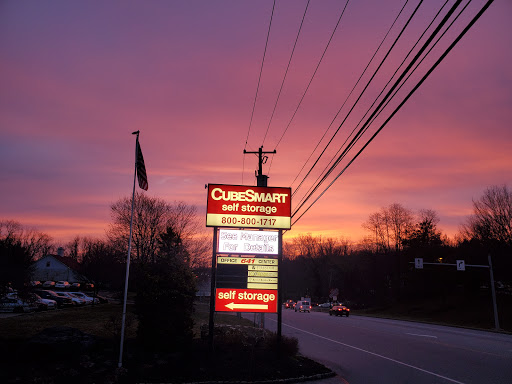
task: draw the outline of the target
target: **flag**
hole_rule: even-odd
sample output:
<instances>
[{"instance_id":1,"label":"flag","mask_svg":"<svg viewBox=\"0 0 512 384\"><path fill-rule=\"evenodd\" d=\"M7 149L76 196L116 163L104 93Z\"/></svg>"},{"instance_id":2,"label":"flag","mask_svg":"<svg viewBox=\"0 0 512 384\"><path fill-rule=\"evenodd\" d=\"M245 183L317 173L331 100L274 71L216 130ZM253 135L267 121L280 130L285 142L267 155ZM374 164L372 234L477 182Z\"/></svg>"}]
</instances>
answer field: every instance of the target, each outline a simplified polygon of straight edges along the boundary
<instances>
[{"instance_id":1,"label":"flag","mask_svg":"<svg viewBox=\"0 0 512 384\"><path fill-rule=\"evenodd\" d=\"M143 157L142 153L138 139L137 138L136 144L137 148L136 149L137 153L136 164L136 170L138 181L139 187L147 191L148 189L148 183L146 171Z\"/></svg>"}]
</instances>

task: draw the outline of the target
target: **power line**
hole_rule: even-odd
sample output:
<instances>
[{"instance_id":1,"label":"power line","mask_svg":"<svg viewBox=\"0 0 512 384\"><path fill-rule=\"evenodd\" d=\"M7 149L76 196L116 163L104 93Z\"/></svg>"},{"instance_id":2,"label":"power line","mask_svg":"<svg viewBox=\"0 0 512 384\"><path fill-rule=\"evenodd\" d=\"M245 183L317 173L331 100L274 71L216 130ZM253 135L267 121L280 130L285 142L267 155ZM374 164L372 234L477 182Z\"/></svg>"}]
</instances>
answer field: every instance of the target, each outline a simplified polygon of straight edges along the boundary
<instances>
[{"instance_id":1,"label":"power line","mask_svg":"<svg viewBox=\"0 0 512 384\"><path fill-rule=\"evenodd\" d=\"M259 90L263 69L267 48L271 29L273 16L275 7L275 0L274 0L267 35L263 56L260 69L259 75L256 92L253 105L249 126L244 147L244 151L247 147L247 144L252 124L255 108ZM245 162L245 155L244 157L243 163L242 178L242 185L243 183L243 178Z\"/></svg>"},{"instance_id":2,"label":"power line","mask_svg":"<svg viewBox=\"0 0 512 384\"><path fill-rule=\"evenodd\" d=\"M298 173L294 179L291 184L293 186L298 177L303 170L322 141L345 105L357 86L371 64L390 32L400 16L408 2L407 0L390 27L379 45L355 84L343 103L341 107L338 110L328 127L319 141ZM316 165L320 158L324 153L327 148L332 141L335 135L337 134L341 127L341 124L315 162L301 182L298 187L294 190L293 194L295 194L300 188L305 179L306 179Z\"/></svg>"},{"instance_id":3,"label":"power line","mask_svg":"<svg viewBox=\"0 0 512 384\"><path fill-rule=\"evenodd\" d=\"M488 0L488 1L471 21L438 59L421 79L408 94L391 114L377 130L360 150L356 154L352 159L338 174L335 178L324 190L292 224L292 225L302 218L307 211L313 206L334 183L345 171L366 148L369 144L381 131L408 100L430 75L434 70L444 59L453 48L488 8L493 2L495 0ZM452 23L448 28L454 24ZM456 3L457 7L459 2Z\"/></svg>"},{"instance_id":4,"label":"power line","mask_svg":"<svg viewBox=\"0 0 512 384\"><path fill-rule=\"evenodd\" d=\"M320 66L327 51L344 14L350 0L347 1L342 11L333 31L323 52L318 63L308 84L294 112L292 116L283 133L277 143L275 147L277 148L282 140L287 131L291 124L303 101Z\"/></svg>"},{"instance_id":5,"label":"power line","mask_svg":"<svg viewBox=\"0 0 512 384\"><path fill-rule=\"evenodd\" d=\"M322 61L329 47L331 42L344 14L350 0L347 0L344 6L336 24L333 31L323 52L316 67L300 100L292 116L283 133L275 146L276 149L282 140L288 129L289 128L303 101L314 79ZM273 161L273 156L270 163L269 170L271 168Z\"/></svg>"},{"instance_id":6,"label":"power line","mask_svg":"<svg viewBox=\"0 0 512 384\"><path fill-rule=\"evenodd\" d=\"M450 17L455 11L460 4L462 0L457 0L444 17L408 65L394 84L381 101L377 107L372 113L363 126L357 133L343 152L336 160L335 162L313 189L313 190L302 202L292 215L292 218L294 216L326 179L348 152L360 138L374 117L397 87L405 76L410 70L426 48L447 22Z\"/></svg>"},{"instance_id":7,"label":"power line","mask_svg":"<svg viewBox=\"0 0 512 384\"><path fill-rule=\"evenodd\" d=\"M295 192L298 190L304 181L309 175L327 149L327 148L348 118L366 91L381 68L404 33L406 29L416 14L423 0L421 0L413 11L390 47L374 72L341 123L336 131L327 144L324 149L308 172ZM311 196L337 165L336 161L331 167L330 170L325 173L321 180L317 185L313 185L304 196L299 203L301 207ZM357 125L349 135L341 147L342 149L347 141L354 133L357 128ZM352 140L352 142L357 141L358 134ZM341 161L341 155L337 162ZM348 151L348 147L344 152Z\"/></svg>"},{"instance_id":8,"label":"power line","mask_svg":"<svg viewBox=\"0 0 512 384\"><path fill-rule=\"evenodd\" d=\"M449 0L446 1L420 36L395 71L373 102L347 138L327 165L315 181L316 184L324 172L328 176L331 171L327 172L326 171L331 165L333 161L343 148L349 139L353 134L381 96L399 70L404 64L413 51L430 28L441 12L447 4ZM410 74L397 90L380 109L378 108L375 110L373 119L366 126L358 135L361 137L373 122L380 114L388 104L395 96L398 91L405 83L410 76ZM351 143L337 161L338 164L353 147L358 140L351 142ZM313 166L304 178L299 186L299 187L312 170L331 142L334 137L333 136ZM303 198L304 199L311 190L315 184L313 184ZM342 125L340 125L335 134L337 134ZM448 28L449 29L453 23L458 17L460 13ZM433 46L427 53L426 55L432 50ZM411 73L411 74L416 70L417 66ZM438 39L434 45L436 45L439 40ZM426 56L420 61L421 63ZM441 37L447 32L445 31ZM346 118L342 123L343 124L345 122ZM298 188L294 191L297 192Z\"/></svg>"},{"instance_id":9,"label":"power line","mask_svg":"<svg viewBox=\"0 0 512 384\"><path fill-rule=\"evenodd\" d=\"M293 47L290 57L281 85L271 116L261 146L263 147L266 138L276 109L279 101L280 97L291 63L297 44L302 28L307 12L309 6L310 0L308 0L300 25L295 41Z\"/></svg>"}]
</instances>

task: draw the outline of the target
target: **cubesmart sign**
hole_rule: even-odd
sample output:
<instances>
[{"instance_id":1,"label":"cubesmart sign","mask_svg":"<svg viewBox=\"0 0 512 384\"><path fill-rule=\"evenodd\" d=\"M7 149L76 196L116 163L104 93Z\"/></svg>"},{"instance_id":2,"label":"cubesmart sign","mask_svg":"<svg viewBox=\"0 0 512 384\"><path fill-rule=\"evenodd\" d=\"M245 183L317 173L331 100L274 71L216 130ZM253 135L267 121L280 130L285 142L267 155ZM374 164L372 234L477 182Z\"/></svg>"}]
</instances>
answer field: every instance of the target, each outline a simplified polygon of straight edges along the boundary
<instances>
[{"instance_id":1,"label":"cubesmart sign","mask_svg":"<svg viewBox=\"0 0 512 384\"><path fill-rule=\"evenodd\" d=\"M254 312L277 313L278 290L252 289L216 288L215 307L215 311L226 312Z\"/></svg>"},{"instance_id":2,"label":"cubesmart sign","mask_svg":"<svg viewBox=\"0 0 512 384\"><path fill-rule=\"evenodd\" d=\"M206 225L217 227L256 228L267 229L291 229L291 189L278 187L264 187L208 184L207 215Z\"/></svg>"}]
</instances>

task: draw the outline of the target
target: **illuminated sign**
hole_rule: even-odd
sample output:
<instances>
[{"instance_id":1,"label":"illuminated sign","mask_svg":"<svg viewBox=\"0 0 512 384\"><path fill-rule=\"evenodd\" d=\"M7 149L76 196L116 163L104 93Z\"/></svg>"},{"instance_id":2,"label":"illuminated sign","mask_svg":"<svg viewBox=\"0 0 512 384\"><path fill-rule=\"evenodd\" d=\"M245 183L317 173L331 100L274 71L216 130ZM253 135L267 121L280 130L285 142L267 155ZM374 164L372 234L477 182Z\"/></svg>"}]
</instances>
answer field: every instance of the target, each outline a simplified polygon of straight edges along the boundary
<instances>
[{"instance_id":1,"label":"illuminated sign","mask_svg":"<svg viewBox=\"0 0 512 384\"><path fill-rule=\"evenodd\" d=\"M251 257L224 257L220 256L216 259L218 264L238 264L256 266L278 266L278 259L257 258Z\"/></svg>"},{"instance_id":2,"label":"illuminated sign","mask_svg":"<svg viewBox=\"0 0 512 384\"><path fill-rule=\"evenodd\" d=\"M246 289L217 288L215 296L215 311L234 312L256 312L277 313L278 290Z\"/></svg>"},{"instance_id":3,"label":"illuminated sign","mask_svg":"<svg viewBox=\"0 0 512 384\"><path fill-rule=\"evenodd\" d=\"M217 256L216 288L228 288L278 290L278 259L268 258L249 257Z\"/></svg>"},{"instance_id":4,"label":"illuminated sign","mask_svg":"<svg viewBox=\"0 0 512 384\"><path fill-rule=\"evenodd\" d=\"M219 229L219 240L218 253L254 254L264 254L277 255L279 248L279 235L277 231L262 231L240 230L233 230Z\"/></svg>"},{"instance_id":5,"label":"illuminated sign","mask_svg":"<svg viewBox=\"0 0 512 384\"><path fill-rule=\"evenodd\" d=\"M242 186L209 184L208 188L207 211L207 226L249 228L284 229L291 229L291 188Z\"/></svg>"}]
</instances>

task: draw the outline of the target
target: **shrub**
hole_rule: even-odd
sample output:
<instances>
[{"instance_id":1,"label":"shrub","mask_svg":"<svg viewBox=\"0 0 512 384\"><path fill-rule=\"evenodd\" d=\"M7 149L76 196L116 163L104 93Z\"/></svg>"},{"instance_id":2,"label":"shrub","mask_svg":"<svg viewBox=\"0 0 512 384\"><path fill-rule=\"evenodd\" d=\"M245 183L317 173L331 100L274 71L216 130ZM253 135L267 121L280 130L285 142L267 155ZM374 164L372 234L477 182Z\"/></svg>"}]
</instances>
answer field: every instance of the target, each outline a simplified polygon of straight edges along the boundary
<instances>
[{"instance_id":1,"label":"shrub","mask_svg":"<svg viewBox=\"0 0 512 384\"><path fill-rule=\"evenodd\" d=\"M194 309L193 305L195 296L195 283L193 274L185 263L180 263L175 260L162 258L153 263L138 266L137 275L137 285L136 310L139 322L137 332L137 339L145 351L174 351L191 342L193 335L193 321L192 316Z\"/></svg>"}]
</instances>

